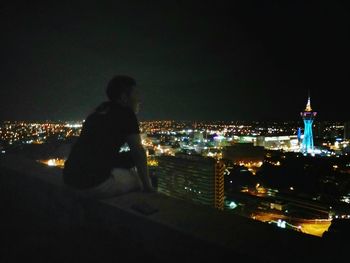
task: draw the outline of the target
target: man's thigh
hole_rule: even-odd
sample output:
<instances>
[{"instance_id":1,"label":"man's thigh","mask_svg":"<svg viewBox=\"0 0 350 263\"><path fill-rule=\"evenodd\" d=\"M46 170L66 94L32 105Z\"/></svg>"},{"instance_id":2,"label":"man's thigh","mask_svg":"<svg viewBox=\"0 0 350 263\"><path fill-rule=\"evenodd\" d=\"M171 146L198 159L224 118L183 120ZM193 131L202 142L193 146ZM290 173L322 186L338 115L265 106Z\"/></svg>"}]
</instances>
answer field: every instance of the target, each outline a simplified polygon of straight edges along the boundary
<instances>
[{"instance_id":1,"label":"man's thigh","mask_svg":"<svg viewBox=\"0 0 350 263\"><path fill-rule=\"evenodd\" d=\"M112 176L113 180L114 179L118 195L119 194L121 194L133 191L141 190L142 184L140 179L135 169L114 168L111 172Z\"/></svg>"}]
</instances>

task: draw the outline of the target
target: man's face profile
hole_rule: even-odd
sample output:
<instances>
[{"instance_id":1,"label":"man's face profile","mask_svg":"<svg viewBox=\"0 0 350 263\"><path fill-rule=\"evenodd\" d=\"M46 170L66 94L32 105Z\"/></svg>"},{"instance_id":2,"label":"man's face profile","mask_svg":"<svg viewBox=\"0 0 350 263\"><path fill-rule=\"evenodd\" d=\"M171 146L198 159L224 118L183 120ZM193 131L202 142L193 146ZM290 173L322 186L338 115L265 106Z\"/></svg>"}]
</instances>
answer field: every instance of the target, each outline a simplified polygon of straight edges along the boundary
<instances>
[{"instance_id":1,"label":"man's face profile","mask_svg":"<svg viewBox=\"0 0 350 263\"><path fill-rule=\"evenodd\" d=\"M141 102L140 101L139 95L136 89L134 88L133 88L128 97L128 106L136 113L140 112L139 111Z\"/></svg>"}]
</instances>

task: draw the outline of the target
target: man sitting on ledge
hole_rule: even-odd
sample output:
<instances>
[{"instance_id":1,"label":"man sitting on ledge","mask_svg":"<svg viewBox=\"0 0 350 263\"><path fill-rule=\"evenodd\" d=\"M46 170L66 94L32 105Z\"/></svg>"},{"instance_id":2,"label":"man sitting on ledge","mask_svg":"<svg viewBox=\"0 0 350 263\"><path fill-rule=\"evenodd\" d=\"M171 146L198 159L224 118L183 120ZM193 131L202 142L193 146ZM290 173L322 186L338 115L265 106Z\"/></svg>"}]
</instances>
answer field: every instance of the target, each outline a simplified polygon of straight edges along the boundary
<instances>
[{"instance_id":1,"label":"man sitting on ledge","mask_svg":"<svg viewBox=\"0 0 350 263\"><path fill-rule=\"evenodd\" d=\"M136 114L139 108L139 101L136 89L136 81L131 77L119 75L112 78L108 84L106 91L109 101L104 102L100 105L86 118L79 138L72 148L63 171L63 177L65 184L79 190L85 195L96 198L106 198L133 191L142 190L146 192L154 192L148 173L147 162L145 151L141 143L139 126ZM127 143L131 152L120 152L121 147Z\"/></svg>"}]
</instances>

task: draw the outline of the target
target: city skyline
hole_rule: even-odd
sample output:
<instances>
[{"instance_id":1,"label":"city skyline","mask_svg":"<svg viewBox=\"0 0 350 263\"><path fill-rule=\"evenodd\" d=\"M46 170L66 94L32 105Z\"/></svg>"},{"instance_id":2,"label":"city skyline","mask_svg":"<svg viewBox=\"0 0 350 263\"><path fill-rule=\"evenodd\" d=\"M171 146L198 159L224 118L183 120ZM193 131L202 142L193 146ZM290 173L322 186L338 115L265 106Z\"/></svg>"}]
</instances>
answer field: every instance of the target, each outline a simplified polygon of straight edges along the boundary
<instances>
[{"instance_id":1,"label":"city skyline","mask_svg":"<svg viewBox=\"0 0 350 263\"><path fill-rule=\"evenodd\" d=\"M327 120L348 121L347 99L344 95L349 84L346 68L349 52L349 23L345 6L337 2L313 5L298 1L291 3L263 3L251 1L243 3L222 1L211 5L191 1L145 2L137 4L105 1L99 4L55 3L22 3L15 1L1 6L1 27L5 40L0 43L4 56L1 73L1 89L0 120L83 120L101 102L106 99L104 89L109 79L115 74L129 74L137 79L143 103L139 120L250 120L265 121L300 120L300 112L304 107L310 89L314 108L318 111L317 121Z\"/></svg>"},{"instance_id":2,"label":"city skyline","mask_svg":"<svg viewBox=\"0 0 350 263\"><path fill-rule=\"evenodd\" d=\"M190 123L167 121L141 122L141 142L147 153L147 162L152 180L158 191L168 196L212 207L245 217L304 233L322 237L332 223L333 218L349 219L350 187L349 137L345 137L345 125L339 126L335 123L325 123L315 129L315 148L309 152L306 144L306 151L298 137L296 123L285 123L269 125L261 123L242 124L236 123L225 124L220 122L206 123ZM5 122L0 128L0 154L3 159L9 156L26 156L41 165L63 169L68 155L82 128L82 123L61 123ZM308 120L312 111L310 99L302 116ZM125 145L120 148L118 152L126 152L131 149Z\"/></svg>"}]
</instances>

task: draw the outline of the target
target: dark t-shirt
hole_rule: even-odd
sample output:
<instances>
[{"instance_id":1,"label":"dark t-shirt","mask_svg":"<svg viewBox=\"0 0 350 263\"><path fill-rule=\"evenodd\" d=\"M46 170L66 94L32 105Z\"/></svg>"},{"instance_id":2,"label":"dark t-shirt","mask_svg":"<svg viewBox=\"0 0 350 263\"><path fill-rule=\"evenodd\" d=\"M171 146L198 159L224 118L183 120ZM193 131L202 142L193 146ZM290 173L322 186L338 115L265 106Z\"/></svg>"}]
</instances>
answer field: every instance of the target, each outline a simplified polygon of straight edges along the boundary
<instances>
[{"instance_id":1,"label":"dark t-shirt","mask_svg":"<svg viewBox=\"0 0 350 263\"><path fill-rule=\"evenodd\" d=\"M88 116L83 125L80 136L77 141L73 146L65 165L63 172L63 178L65 183L79 189L94 187L105 181L110 175L112 168L117 167L129 168L133 166L131 159L125 154L119 153L120 147L126 143L126 136L133 134L139 134L139 125L135 114L131 109L109 102L103 102L93 113Z\"/></svg>"}]
</instances>

